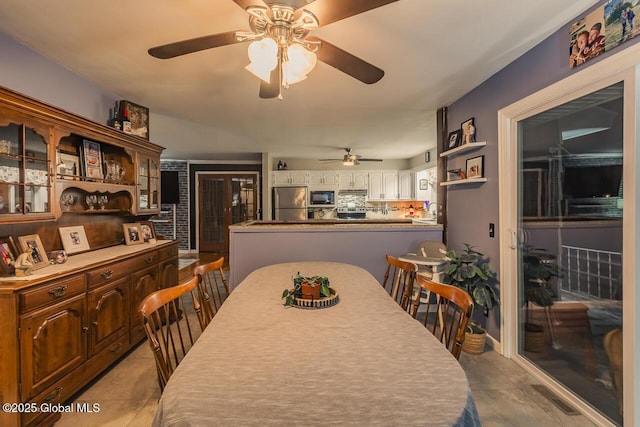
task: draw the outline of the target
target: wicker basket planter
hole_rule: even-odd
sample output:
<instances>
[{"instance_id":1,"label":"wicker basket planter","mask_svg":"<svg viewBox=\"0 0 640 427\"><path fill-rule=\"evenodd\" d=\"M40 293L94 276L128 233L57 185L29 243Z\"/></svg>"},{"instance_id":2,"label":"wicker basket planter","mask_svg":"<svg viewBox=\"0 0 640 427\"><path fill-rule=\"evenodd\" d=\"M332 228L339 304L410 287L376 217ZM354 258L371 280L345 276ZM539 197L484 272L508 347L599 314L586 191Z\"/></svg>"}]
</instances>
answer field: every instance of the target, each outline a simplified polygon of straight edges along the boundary
<instances>
[{"instance_id":1,"label":"wicker basket planter","mask_svg":"<svg viewBox=\"0 0 640 427\"><path fill-rule=\"evenodd\" d=\"M462 346L462 351L469 354L479 354L483 353L486 341L487 334L485 330L481 333L477 333L465 332L465 339Z\"/></svg>"}]
</instances>

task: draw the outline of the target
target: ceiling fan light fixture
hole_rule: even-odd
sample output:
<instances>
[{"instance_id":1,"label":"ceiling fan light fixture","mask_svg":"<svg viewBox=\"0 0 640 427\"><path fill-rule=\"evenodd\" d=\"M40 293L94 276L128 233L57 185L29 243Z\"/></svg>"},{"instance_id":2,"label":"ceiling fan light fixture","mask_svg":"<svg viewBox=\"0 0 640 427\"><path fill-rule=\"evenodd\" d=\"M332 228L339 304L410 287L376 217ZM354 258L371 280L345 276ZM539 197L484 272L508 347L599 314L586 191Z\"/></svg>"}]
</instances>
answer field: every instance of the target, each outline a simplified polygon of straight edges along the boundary
<instances>
[{"instance_id":1,"label":"ceiling fan light fixture","mask_svg":"<svg viewBox=\"0 0 640 427\"><path fill-rule=\"evenodd\" d=\"M315 66L317 62L317 58L315 54L307 49L302 45L298 43L293 43L287 47L287 61L283 63L283 74L286 84L293 84L306 79L307 75Z\"/></svg>"},{"instance_id":2,"label":"ceiling fan light fixture","mask_svg":"<svg viewBox=\"0 0 640 427\"><path fill-rule=\"evenodd\" d=\"M271 71L278 65L278 47L275 41L270 38L264 38L253 42L249 45L248 54L251 63L244 68L253 74L266 82L270 82L270 77Z\"/></svg>"}]
</instances>

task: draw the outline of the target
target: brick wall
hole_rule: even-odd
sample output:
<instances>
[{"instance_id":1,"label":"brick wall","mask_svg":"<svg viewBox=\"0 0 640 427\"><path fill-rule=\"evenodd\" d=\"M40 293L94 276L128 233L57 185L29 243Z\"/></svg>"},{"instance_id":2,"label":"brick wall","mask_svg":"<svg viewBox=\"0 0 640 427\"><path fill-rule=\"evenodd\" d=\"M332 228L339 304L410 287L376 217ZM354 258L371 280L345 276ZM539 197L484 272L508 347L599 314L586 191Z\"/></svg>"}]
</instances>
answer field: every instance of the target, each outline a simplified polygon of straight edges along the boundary
<instances>
[{"instance_id":1,"label":"brick wall","mask_svg":"<svg viewBox=\"0 0 640 427\"><path fill-rule=\"evenodd\" d=\"M180 239L179 250L189 250L189 198L188 185L189 181L188 172L188 163L185 161L161 160L161 171L177 171L179 183L179 204L176 205L176 238ZM163 220L168 220L168 222L155 222L155 227L157 234L163 235L167 238L173 238L173 205L169 204L161 204L162 213L160 218Z\"/></svg>"}]
</instances>

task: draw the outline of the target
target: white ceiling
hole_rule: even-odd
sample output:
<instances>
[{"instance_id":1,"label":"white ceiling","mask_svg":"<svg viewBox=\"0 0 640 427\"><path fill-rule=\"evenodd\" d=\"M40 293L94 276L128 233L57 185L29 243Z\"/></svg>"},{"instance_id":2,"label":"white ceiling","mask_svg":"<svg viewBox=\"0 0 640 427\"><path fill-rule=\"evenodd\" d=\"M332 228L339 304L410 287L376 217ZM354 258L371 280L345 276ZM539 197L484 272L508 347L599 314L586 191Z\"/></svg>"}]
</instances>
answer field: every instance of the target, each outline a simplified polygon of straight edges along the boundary
<instances>
[{"instance_id":1,"label":"white ceiling","mask_svg":"<svg viewBox=\"0 0 640 427\"><path fill-rule=\"evenodd\" d=\"M124 99L149 107L152 112L150 127L154 143L154 120L192 124L198 136L161 143L168 148L162 156L175 159L215 158L216 154L268 152L280 157L319 158L342 156L341 147L353 147L353 151L366 157L405 159L416 156L435 145L435 109L449 105L593 4L596 0L483 0L403 0L333 23L311 33L385 70L385 76L376 84L366 85L320 61L307 79L284 92L284 100L258 98L259 80L244 69L248 62L246 43L227 46L166 60L155 59L146 53L150 47L190 38L235 30L249 30L248 16L233 0L166 0L106 1L69 0L47 1L4 0L0 1L0 30L32 49Z\"/></svg>"}]
</instances>

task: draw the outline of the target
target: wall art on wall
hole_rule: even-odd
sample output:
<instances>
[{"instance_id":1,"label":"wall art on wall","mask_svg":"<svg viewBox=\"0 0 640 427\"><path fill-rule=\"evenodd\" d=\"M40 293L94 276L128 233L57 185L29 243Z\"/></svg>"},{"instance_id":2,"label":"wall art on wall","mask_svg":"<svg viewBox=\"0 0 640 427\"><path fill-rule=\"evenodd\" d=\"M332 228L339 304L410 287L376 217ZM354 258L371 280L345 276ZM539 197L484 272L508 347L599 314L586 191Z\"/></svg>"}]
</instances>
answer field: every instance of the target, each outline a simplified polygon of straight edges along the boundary
<instances>
[{"instance_id":1,"label":"wall art on wall","mask_svg":"<svg viewBox=\"0 0 640 427\"><path fill-rule=\"evenodd\" d=\"M604 22L604 7L599 7L589 14L573 24L570 28L569 33L569 67L573 68L584 63L589 60L602 54L605 50L606 39L609 35L606 35L606 28Z\"/></svg>"},{"instance_id":2,"label":"wall art on wall","mask_svg":"<svg viewBox=\"0 0 640 427\"><path fill-rule=\"evenodd\" d=\"M627 0L609 0L604 6L604 19L606 35L605 47L605 51L612 49L636 36L640 33L637 16L640 12L640 6L637 1L631 2Z\"/></svg>"}]
</instances>

